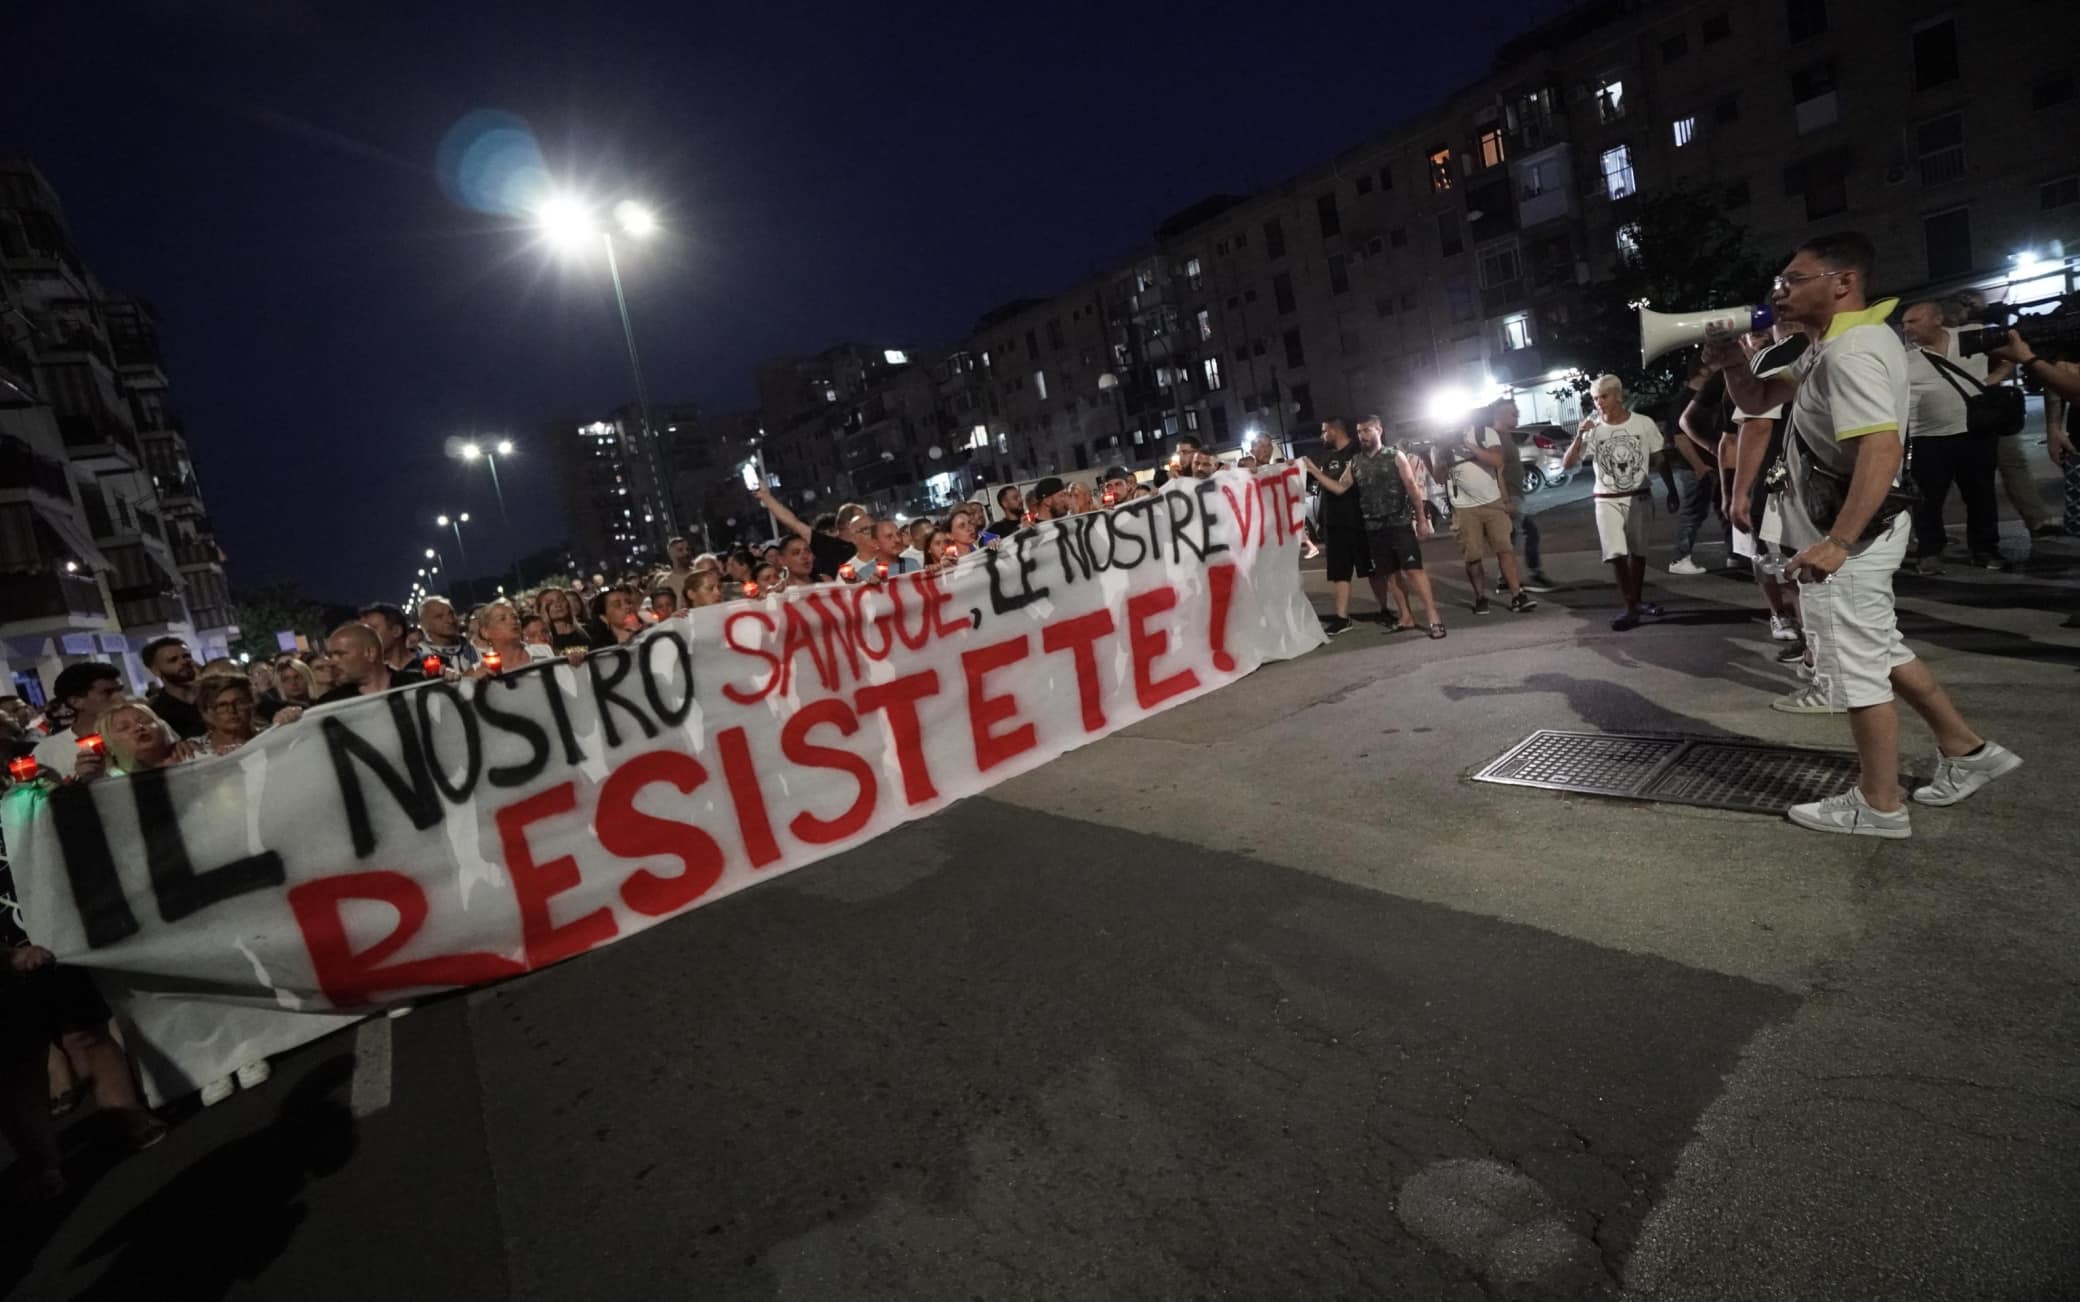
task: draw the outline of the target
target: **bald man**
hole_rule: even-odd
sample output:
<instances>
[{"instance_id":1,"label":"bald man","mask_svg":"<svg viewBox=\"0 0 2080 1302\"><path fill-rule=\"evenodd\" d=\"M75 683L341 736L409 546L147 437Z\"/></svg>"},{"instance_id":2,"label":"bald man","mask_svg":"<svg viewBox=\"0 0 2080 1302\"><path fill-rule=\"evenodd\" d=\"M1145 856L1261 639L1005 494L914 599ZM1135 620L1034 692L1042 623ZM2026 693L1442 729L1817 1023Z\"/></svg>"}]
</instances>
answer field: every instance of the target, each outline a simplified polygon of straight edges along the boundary
<instances>
[{"instance_id":1,"label":"bald man","mask_svg":"<svg viewBox=\"0 0 2080 1302\"><path fill-rule=\"evenodd\" d=\"M338 684L317 699L316 704L322 705L381 693L395 688L425 682L424 675L413 666L395 670L385 663L382 641L376 632L363 623L350 621L335 628L327 638L327 650L337 672Z\"/></svg>"}]
</instances>

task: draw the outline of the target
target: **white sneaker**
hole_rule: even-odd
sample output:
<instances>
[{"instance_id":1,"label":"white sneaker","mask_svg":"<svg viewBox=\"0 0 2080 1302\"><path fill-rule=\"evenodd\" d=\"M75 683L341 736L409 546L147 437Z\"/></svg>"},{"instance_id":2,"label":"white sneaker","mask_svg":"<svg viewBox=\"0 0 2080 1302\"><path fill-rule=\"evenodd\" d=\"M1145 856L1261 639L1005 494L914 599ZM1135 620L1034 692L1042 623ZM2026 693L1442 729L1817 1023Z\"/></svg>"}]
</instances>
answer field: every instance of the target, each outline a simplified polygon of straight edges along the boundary
<instances>
[{"instance_id":1,"label":"white sneaker","mask_svg":"<svg viewBox=\"0 0 2080 1302\"><path fill-rule=\"evenodd\" d=\"M1786 811L1787 818L1796 825L1813 830L1892 839L1906 839L1911 835L1910 818L1905 806L1894 812L1878 811L1869 805L1859 788L1852 787L1849 791L1815 802L1791 806Z\"/></svg>"},{"instance_id":2,"label":"white sneaker","mask_svg":"<svg viewBox=\"0 0 2080 1302\"><path fill-rule=\"evenodd\" d=\"M271 1068L264 1058L238 1067L235 1074L238 1085L242 1088L253 1089L267 1082L271 1076Z\"/></svg>"},{"instance_id":3,"label":"white sneaker","mask_svg":"<svg viewBox=\"0 0 2080 1302\"><path fill-rule=\"evenodd\" d=\"M1993 742L1987 741L1972 755L1960 757L1939 756L1934 778L1929 784L1915 789L1911 795L1914 800L1925 805L1943 807L1960 802L1991 781L2021 767L2021 757Z\"/></svg>"},{"instance_id":4,"label":"white sneaker","mask_svg":"<svg viewBox=\"0 0 2080 1302\"><path fill-rule=\"evenodd\" d=\"M1800 641L1801 633L1797 624L1792 620L1784 616L1773 614L1769 617L1770 634L1773 640L1789 642Z\"/></svg>"},{"instance_id":5,"label":"white sneaker","mask_svg":"<svg viewBox=\"0 0 2080 1302\"><path fill-rule=\"evenodd\" d=\"M232 1076L225 1076L211 1081L204 1086L199 1094L204 1107L213 1106L231 1097L235 1090L234 1082Z\"/></svg>"},{"instance_id":6,"label":"white sneaker","mask_svg":"<svg viewBox=\"0 0 2080 1302\"><path fill-rule=\"evenodd\" d=\"M1687 556L1672 563L1669 567L1669 573L1680 576L1700 576L1707 573L1706 569Z\"/></svg>"},{"instance_id":7,"label":"white sneaker","mask_svg":"<svg viewBox=\"0 0 2080 1302\"><path fill-rule=\"evenodd\" d=\"M1771 702L1771 708L1780 712L1812 715L1846 713L1844 708L1831 703L1829 699L1829 683L1817 675L1809 684Z\"/></svg>"}]
</instances>

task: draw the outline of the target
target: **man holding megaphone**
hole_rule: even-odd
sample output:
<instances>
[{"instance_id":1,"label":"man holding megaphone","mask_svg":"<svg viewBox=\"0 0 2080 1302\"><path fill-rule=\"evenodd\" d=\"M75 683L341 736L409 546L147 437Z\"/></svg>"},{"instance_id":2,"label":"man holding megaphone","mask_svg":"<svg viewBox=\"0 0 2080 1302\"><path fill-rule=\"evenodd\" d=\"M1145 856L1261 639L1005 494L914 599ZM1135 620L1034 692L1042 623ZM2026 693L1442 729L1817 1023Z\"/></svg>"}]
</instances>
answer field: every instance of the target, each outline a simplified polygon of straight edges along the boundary
<instances>
[{"instance_id":1,"label":"man holding megaphone","mask_svg":"<svg viewBox=\"0 0 2080 1302\"><path fill-rule=\"evenodd\" d=\"M1775 280L1771 304L1779 319L1804 329L1814 342L1791 366L1764 379L1750 370L1734 330L1711 330L1704 352L1743 411L1758 412L1789 403L1780 510L1785 545L1799 549L1785 571L1800 584L1803 615L1817 677L1833 704L1847 710L1860 761L1859 785L1839 796L1789 808L1790 821L1815 830L1902 840L1912 834L1899 774L1898 695L1930 726L1940 749L1934 779L1911 793L1916 803L1951 806L2021 764L2021 758L1972 731L1935 677L1905 644L1898 627L1891 582L1908 546L1911 491L1901 491L1909 399L1907 360L1901 340L1885 322L1897 300L1867 300L1874 248L1861 234L1844 233L1806 241Z\"/></svg>"}]
</instances>

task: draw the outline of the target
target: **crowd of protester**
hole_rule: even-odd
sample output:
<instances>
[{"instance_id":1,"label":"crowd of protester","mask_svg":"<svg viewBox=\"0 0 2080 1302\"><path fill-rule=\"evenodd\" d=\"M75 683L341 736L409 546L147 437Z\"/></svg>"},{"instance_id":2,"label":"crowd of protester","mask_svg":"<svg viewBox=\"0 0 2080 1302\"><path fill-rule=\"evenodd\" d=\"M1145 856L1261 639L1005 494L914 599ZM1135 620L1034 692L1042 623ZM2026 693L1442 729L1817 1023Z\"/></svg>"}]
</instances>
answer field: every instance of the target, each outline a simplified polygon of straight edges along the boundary
<instances>
[{"instance_id":1,"label":"crowd of protester","mask_svg":"<svg viewBox=\"0 0 2080 1302\"><path fill-rule=\"evenodd\" d=\"M65 667L40 713L17 697L0 698L0 747L11 762L1 781L89 781L230 754L272 728L294 727L306 710L439 679L483 676L625 644L647 627L705 607L829 583L870 583L925 568L949 569L1024 528L1154 495L1165 480L1283 464L1277 445L1259 436L1227 464L1187 435L1152 483L1117 465L1088 482L1049 477L924 517L880 516L858 503L806 520L763 489L755 495L775 528L770 541L697 555L685 538L671 538L660 564L618 575L576 576L465 610L444 596L427 596L414 611L373 601L307 648L259 662L196 659L181 638L158 638L140 653L155 687L133 697L117 664L88 661ZM1844 661L1817 651L1791 567L1811 559L1776 517L1751 512L1752 450L1785 420L1777 346L1798 343L1783 328L1744 340L1744 355L1721 343L1692 381L1688 407L1667 428L1630 410L1617 377L1601 376L1565 464L1592 460L1597 534L1625 607L1611 627L1623 632L1662 612L1643 597L1650 471L1658 470L1677 521L1675 575L1703 574L1691 553L1715 509L1726 532L1730 560L1755 574L1773 635L1805 683L1775 707L1799 713L1848 713L1884 698L1887 671L1944 742L1939 781L1912 794L1920 803L1950 804L2021 761L1971 733L1892 634L1862 696L1839 691ZM1321 459L1298 459L1316 497L1303 545L1309 558L1325 550L1333 610L1322 621L1330 637L1350 630L1350 580L1368 578L1388 630L1447 636L1421 543L1449 527L1480 615L1489 613L1488 561L1510 613L1529 614L1553 584L1540 567L1537 523L1524 507L1516 403L1504 397L1446 436L1389 445L1378 416L1321 424ZM142 1149L164 1137L95 983L33 943L12 907L0 910L8 962L0 967L0 1123L36 1198L64 1192L56 1120L91 1094L115 1142ZM1965 501L1967 549L1974 567L2002 568L1992 517L1998 476L2034 534L2058 530L2023 473L2015 476L1990 441L1965 436L1965 387L1999 382L1985 357L1962 369L1954 363L1958 303L1913 304L1907 315L1908 362L1897 398L1903 427L1910 398L1926 483L1916 516L1887 535L1921 574L1940 573L1943 499L1954 484ZM1860 792L1793 813L1805 826L1906 835L1896 791ZM1821 269L1778 278L1778 300L1824 275L1861 289L1868 254L1853 245L1808 247L1800 256ZM2053 390L2080 390L2080 369L2042 362L2014 335L1992 365L2042 369ZM256 1060L200 1089L205 1107L268 1080L268 1063ZM2080 523L2080 457L2057 435L2051 453L2069 471L2068 528ZM1867 744L1874 765L1892 739Z\"/></svg>"}]
</instances>

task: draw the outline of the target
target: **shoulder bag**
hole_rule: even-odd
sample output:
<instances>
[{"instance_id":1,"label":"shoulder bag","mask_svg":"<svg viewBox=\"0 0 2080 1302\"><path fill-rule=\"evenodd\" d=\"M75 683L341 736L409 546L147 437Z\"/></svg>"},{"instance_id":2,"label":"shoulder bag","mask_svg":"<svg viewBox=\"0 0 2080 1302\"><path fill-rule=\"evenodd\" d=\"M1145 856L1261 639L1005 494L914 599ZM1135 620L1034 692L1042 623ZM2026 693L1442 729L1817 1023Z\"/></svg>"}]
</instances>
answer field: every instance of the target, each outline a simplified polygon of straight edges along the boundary
<instances>
[{"instance_id":1,"label":"shoulder bag","mask_svg":"<svg viewBox=\"0 0 2080 1302\"><path fill-rule=\"evenodd\" d=\"M1987 386L1958 365L1924 348L1922 353L1964 401L1967 419L1966 434L1975 437L2004 437L2019 434L2025 425L2025 400L2022 391L2011 385ZM1959 377L1971 384L1974 392L1968 392L1959 381Z\"/></svg>"}]
</instances>

